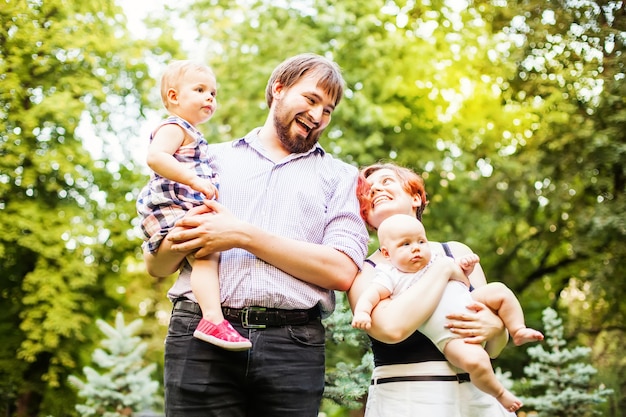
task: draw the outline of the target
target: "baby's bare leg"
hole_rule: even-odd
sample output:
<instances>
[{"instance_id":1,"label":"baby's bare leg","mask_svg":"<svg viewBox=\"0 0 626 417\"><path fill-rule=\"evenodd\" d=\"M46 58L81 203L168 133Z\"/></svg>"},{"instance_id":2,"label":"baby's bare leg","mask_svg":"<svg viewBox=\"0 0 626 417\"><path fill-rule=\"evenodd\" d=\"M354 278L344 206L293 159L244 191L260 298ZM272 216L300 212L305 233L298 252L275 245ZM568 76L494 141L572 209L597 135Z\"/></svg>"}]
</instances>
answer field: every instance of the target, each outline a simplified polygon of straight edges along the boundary
<instances>
[{"instance_id":1,"label":"baby's bare leg","mask_svg":"<svg viewBox=\"0 0 626 417\"><path fill-rule=\"evenodd\" d=\"M523 404L519 398L505 388L497 379L491 365L490 359L487 353L480 345L474 344L466 343L461 339L453 339L447 343L443 353L448 361L455 366L464 370L470 374L471 382L478 388L484 392L493 396L501 403L504 408L512 412L517 411Z\"/></svg>"},{"instance_id":2,"label":"baby's bare leg","mask_svg":"<svg viewBox=\"0 0 626 417\"><path fill-rule=\"evenodd\" d=\"M473 299L486 305L500 317L513 339L515 345L519 346L526 343L543 340L544 337L542 333L536 330L526 327L522 308L514 293L508 287L501 283L497 282L493 282L476 289L471 293Z\"/></svg>"}]
</instances>

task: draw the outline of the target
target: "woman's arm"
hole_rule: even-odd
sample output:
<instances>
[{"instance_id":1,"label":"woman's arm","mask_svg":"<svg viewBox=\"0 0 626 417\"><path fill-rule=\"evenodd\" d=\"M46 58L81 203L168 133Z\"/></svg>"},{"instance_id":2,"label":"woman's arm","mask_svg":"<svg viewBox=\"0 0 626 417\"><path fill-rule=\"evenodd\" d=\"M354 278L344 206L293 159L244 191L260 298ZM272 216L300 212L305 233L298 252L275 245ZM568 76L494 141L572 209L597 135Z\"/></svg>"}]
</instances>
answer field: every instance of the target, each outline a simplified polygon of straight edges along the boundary
<instances>
[{"instance_id":1,"label":"woman's arm","mask_svg":"<svg viewBox=\"0 0 626 417\"><path fill-rule=\"evenodd\" d=\"M458 273L460 269L451 258L442 258L433 264L417 282L393 299L386 299L381 301L372 312L372 322L368 334L380 341L386 343L397 343L407 338L419 328L433 312L441 297L450 277L456 268ZM366 263L363 269L359 274L348 293L348 299L352 308L356 307L356 302L371 282L375 274L374 268Z\"/></svg>"},{"instance_id":2,"label":"woman's arm","mask_svg":"<svg viewBox=\"0 0 626 417\"><path fill-rule=\"evenodd\" d=\"M465 338L466 343L474 343L478 344L486 342L486 349L492 358L498 356L507 344L509 336L501 319L482 303L476 302L466 307L471 312L462 312L448 316L449 322L449 329L454 333ZM476 288L486 285L487 281L483 270L480 264L476 264L473 271L469 276L471 284ZM471 249L465 244L458 242L449 242L448 244L453 255L456 258L473 253Z\"/></svg>"},{"instance_id":3,"label":"woman's arm","mask_svg":"<svg viewBox=\"0 0 626 417\"><path fill-rule=\"evenodd\" d=\"M474 267L473 271L469 276L470 281L473 287L477 288L487 284L486 277L480 263L477 263ZM461 258L461 257L473 254L473 252L468 246L464 244L459 242L452 241L447 243L455 259L456 258Z\"/></svg>"}]
</instances>

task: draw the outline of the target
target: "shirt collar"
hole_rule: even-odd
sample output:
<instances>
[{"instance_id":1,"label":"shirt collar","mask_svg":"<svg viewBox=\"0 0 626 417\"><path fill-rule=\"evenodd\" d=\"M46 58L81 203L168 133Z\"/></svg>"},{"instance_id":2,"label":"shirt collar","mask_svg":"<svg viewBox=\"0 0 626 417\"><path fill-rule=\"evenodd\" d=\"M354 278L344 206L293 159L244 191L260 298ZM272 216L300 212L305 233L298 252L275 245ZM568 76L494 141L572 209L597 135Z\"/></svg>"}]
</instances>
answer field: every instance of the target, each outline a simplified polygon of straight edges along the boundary
<instances>
[{"instance_id":1,"label":"shirt collar","mask_svg":"<svg viewBox=\"0 0 626 417\"><path fill-rule=\"evenodd\" d=\"M258 135L261 128L259 127L251 131L245 136L241 138L237 139L233 141L233 147L245 145L252 146L253 143L258 140ZM299 154L291 154L292 157L302 156L314 153L317 153L323 156L325 153L325 151L321 145L317 141L314 146L309 150L303 153Z\"/></svg>"}]
</instances>

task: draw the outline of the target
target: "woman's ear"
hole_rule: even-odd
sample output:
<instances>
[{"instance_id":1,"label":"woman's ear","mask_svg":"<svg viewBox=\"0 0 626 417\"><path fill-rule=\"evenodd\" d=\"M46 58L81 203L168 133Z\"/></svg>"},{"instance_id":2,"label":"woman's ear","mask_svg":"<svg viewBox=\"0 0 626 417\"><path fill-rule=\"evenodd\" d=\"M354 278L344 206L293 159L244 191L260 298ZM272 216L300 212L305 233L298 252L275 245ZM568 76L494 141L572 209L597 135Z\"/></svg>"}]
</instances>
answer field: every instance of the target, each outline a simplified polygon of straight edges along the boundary
<instances>
[{"instance_id":1,"label":"woman's ear","mask_svg":"<svg viewBox=\"0 0 626 417\"><path fill-rule=\"evenodd\" d=\"M417 195L414 195L412 198L412 208L415 209L416 209L422 206L422 200L421 196Z\"/></svg>"}]
</instances>

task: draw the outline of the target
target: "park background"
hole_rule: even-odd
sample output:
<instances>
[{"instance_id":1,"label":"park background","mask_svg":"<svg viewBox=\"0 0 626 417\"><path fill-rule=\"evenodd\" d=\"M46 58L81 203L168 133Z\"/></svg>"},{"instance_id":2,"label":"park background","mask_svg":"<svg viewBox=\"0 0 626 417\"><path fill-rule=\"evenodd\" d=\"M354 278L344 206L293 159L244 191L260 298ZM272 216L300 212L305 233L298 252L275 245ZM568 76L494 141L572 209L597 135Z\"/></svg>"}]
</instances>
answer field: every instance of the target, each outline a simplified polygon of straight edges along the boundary
<instances>
[{"instance_id":1,"label":"park background","mask_svg":"<svg viewBox=\"0 0 626 417\"><path fill-rule=\"evenodd\" d=\"M140 335L147 345L144 360L157 366L152 378L161 381L163 342L171 306L165 295L174 277L158 280L147 276L142 261L134 200L149 176L143 159L150 125L164 115L155 81L169 60L191 58L211 64L218 78L218 111L201 129L209 142L233 140L263 123L267 110L263 92L272 69L285 58L300 52L315 52L333 58L342 68L348 89L321 141L326 150L356 167L388 159L417 170L425 179L430 203L423 218L432 241L463 241L479 254L488 279L502 281L515 291L523 304L529 326L544 330L541 313L550 306L561 316L567 345L589 347L588 361L597 372L589 386L614 390L595 410L605 416L621 416L626 406L625 338L626 182L626 13L623 1L522 1L266 0L207 0L170 2L95 0L0 0L0 356L0 414L4 416L74 416L79 397L67 378L82 375L103 338L98 319L112 323L120 312L127 322L141 319ZM329 393L353 406L350 394L365 388L348 377L359 375L366 385L369 360L365 339L348 328L349 314L342 303L329 328L328 355ZM509 346L493 364L522 382L530 359L526 347ZM328 400L325 411L347 416L347 408Z\"/></svg>"}]
</instances>

